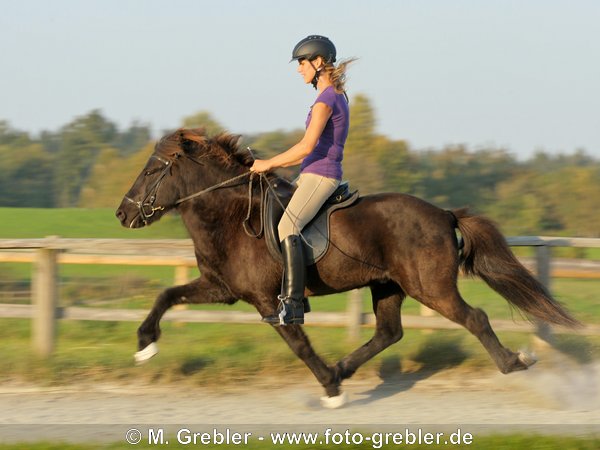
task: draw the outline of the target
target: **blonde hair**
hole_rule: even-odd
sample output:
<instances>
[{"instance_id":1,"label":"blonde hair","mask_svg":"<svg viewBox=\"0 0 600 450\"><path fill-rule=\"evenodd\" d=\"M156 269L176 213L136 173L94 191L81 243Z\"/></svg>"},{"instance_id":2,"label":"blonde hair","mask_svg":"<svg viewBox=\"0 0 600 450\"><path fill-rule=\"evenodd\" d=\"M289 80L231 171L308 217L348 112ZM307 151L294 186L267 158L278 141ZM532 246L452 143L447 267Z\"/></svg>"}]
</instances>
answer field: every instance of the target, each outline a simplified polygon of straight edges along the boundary
<instances>
[{"instance_id":1,"label":"blonde hair","mask_svg":"<svg viewBox=\"0 0 600 450\"><path fill-rule=\"evenodd\" d=\"M346 72L347 66L357 60L357 58L348 58L341 61L336 65L332 63L326 64L323 70L328 74L330 78L336 92L340 94L345 92Z\"/></svg>"}]
</instances>

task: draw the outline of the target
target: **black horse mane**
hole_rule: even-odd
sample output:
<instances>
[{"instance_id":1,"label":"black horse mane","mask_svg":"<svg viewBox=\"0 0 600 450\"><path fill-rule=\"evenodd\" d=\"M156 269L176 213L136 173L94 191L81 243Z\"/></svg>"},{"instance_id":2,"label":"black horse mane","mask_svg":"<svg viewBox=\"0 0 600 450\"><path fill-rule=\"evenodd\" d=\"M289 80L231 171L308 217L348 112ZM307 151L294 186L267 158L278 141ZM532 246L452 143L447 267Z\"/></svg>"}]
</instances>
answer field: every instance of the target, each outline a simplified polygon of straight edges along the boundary
<instances>
[{"instance_id":1,"label":"black horse mane","mask_svg":"<svg viewBox=\"0 0 600 450\"><path fill-rule=\"evenodd\" d=\"M251 153L244 149L240 149L239 144L240 135L223 132L213 136L208 136L204 128L195 128L191 129L181 128L174 132L166 135L160 139L156 146L156 152L167 156L183 151L197 157L212 157L218 160L227 167L229 167L236 163L245 167L251 167L254 161Z\"/></svg>"}]
</instances>

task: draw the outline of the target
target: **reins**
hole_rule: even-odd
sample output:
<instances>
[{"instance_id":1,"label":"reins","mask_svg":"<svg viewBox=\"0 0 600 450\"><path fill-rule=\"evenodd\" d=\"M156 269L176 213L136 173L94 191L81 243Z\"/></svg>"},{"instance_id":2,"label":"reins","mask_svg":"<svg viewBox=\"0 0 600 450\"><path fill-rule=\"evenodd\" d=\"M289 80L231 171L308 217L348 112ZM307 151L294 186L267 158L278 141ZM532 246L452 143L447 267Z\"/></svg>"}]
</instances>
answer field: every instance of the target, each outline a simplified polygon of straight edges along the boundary
<instances>
[{"instance_id":1,"label":"reins","mask_svg":"<svg viewBox=\"0 0 600 450\"><path fill-rule=\"evenodd\" d=\"M151 158L155 158L165 165L157 180L151 186L140 201L136 201L125 195L125 199L137 206L143 221L146 225L148 222L148 218L152 217L156 211L164 210L165 206L154 206L159 188L163 180L173 165L181 156L178 152L173 161L152 154ZM253 174L254 173L249 171L227 180L177 200L174 204L176 206L182 203L190 200L223 187L230 183ZM248 215L246 220L249 220L251 204L251 191L250 194L250 201ZM188 158L195 162L199 163L196 159ZM250 188L252 190L252 182L249 182Z\"/></svg>"},{"instance_id":2,"label":"reins","mask_svg":"<svg viewBox=\"0 0 600 450\"><path fill-rule=\"evenodd\" d=\"M246 216L242 224L246 235L253 238L259 238L262 234L264 229L263 216L263 205L264 189L262 181L264 174L260 174L261 181L260 184L260 220L260 226L258 232L252 231L249 224L251 219L253 191L254 172L250 171L229 179L205 189L182 198L176 201L174 205L177 205L218 189L224 187L230 183L247 176L251 176L248 183L248 208Z\"/></svg>"},{"instance_id":3,"label":"reins","mask_svg":"<svg viewBox=\"0 0 600 450\"><path fill-rule=\"evenodd\" d=\"M252 172L248 172L224 181L215 185L209 187L203 190L199 191L195 193L182 198L176 201L174 205L178 205L184 202L200 196L206 193L208 193L227 185L232 182L252 174ZM249 183L250 186L253 183Z\"/></svg>"},{"instance_id":4,"label":"reins","mask_svg":"<svg viewBox=\"0 0 600 450\"><path fill-rule=\"evenodd\" d=\"M251 174L248 185L248 207L247 214L242 223L243 228L246 235L252 238L259 238L263 234L264 228L264 217L263 213L264 203L264 194L263 179L269 184L268 180L264 174L258 174L260 179L259 186L260 186L259 209L259 222L260 224L258 233L251 229L250 223L252 210L253 182L255 173L251 171Z\"/></svg>"}]
</instances>

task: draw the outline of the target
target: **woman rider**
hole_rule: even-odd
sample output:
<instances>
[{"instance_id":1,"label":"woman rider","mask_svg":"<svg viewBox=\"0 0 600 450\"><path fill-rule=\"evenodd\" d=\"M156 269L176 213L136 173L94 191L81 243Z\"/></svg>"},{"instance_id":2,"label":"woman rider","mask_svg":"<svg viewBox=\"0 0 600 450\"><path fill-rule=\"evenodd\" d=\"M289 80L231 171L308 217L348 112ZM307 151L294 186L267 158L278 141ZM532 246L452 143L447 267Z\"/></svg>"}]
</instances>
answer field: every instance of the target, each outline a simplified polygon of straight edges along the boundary
<instances>
[{"instance_id":1,"label":"woman rider","mask_svg":"<svg viewBox=\"0 0 600 450\"><path fill-rule=\"evenodd\" d=\"M296 181L297 187L278 225L278 232L283 256L284 270L278 313L264 318L262 320L273 325L304 324L304 293L306 273L302 242L299 235L304 226L309 223L338 186L342 177L341 161L349 127L349 115L348 102L344 87L346 66L353 60L347 60L335 65L336 51L334 44L325 36L311 35L300 41L292 51L292 60L298 61L298 71L306 84L310 83L319 93L308 114L305 134L299 142L289 149L267 160L256 160L250 170L260 173L280 167L285 167L301 164L300 175Z\"/></svg>"}]
</instances>

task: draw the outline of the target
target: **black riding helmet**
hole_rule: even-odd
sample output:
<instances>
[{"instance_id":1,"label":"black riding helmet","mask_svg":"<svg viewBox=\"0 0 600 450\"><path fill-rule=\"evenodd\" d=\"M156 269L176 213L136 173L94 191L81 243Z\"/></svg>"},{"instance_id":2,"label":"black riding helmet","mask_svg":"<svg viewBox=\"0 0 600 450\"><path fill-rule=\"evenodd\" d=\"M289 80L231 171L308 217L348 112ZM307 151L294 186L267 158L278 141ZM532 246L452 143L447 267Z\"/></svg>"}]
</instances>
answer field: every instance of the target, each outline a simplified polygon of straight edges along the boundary
<instances>
[{"instance_id":1,"label":"black riding helmet","mask_svg":"<svg viewBox=\"0 0 600 450\"><path fill-rule=\"evenodd\" d=\"M292 60L307 59L310 61L314 60L316 57L321 56L326 64L332 63L336 61L336 49L333 43L326 37L318 35L310 35L297 43L292 52Z\"/></svg>"},{"instance_id":2,"label":"black riding helmet","mask_svg":"<svg viewBox=\"0 0 600 450\"><path fill-rule=\"evenodd\" d=\"M314 88L317 89L317 85L321 69L322 68L317 69L313 64L312 61L319 56L321 56L326 64L331 64L336 61L336 49L333 43L326 37L318 35L310 35L297 43L293 50L291 61L296 60L307 59L311 65L315 70L315 75L311 83Z\"/></svg>"}]
</instances>

